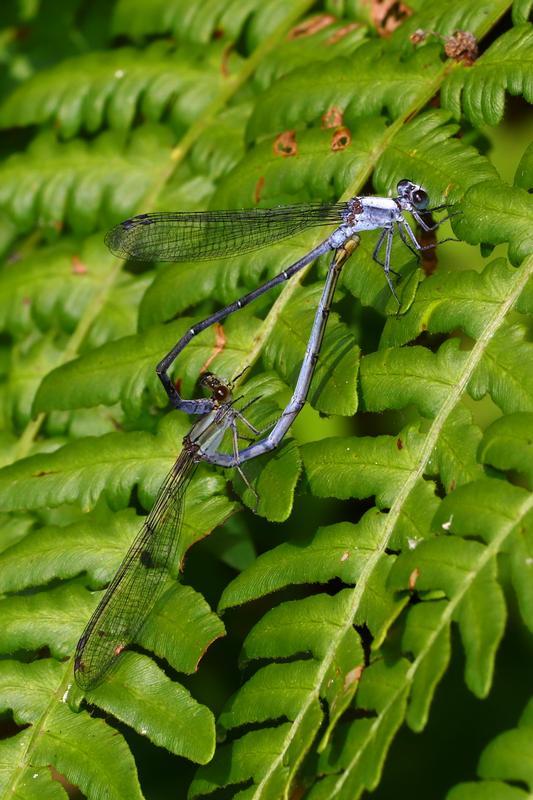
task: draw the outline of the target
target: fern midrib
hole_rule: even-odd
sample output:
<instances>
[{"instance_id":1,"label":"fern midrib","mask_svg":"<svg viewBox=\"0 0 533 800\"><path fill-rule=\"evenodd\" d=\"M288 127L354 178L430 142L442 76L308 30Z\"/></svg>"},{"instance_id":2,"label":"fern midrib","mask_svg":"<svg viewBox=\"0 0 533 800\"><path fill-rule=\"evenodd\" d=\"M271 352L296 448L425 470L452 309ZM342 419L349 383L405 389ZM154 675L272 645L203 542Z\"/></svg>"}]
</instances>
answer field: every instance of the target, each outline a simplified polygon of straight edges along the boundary
<instances>
[{"instance_id":1,"label":"fern midrib","mask_svg":"<svg viewBox=\"0 0 533 800\"><path fill-rule=\"evenodd\" d=\"M388 545L403 506L418 481L422 476L446 423L464 395L475 370L483 357L491 340L500 327L506 322L506 317L524 289L533 273L533 257L530 257L523 265L515 280L515 286L489 322L475 344L466 362L460 378L441 408L429 430L421 452L420 463L405 484L388 513L381 546L373 561L376 565ZM334 789L338 792L377 731L387 712L405 690L403 684L391 697L372 725L367 739L343 772ZM352 605L353 617L347 621L351 627L364 592L364 582L362 576L354 591L354 601ZM428 650L424 648L406 672L406 685L411 682ZM466 573L473 576L469 582L465 577L464 591L454 599L455 603L449 612L443 614L444 621L448 621L452 612L478 573ZM496 551L488 544L479 561L483 567ZM499 547L516 525L515 520L510 529L495 539ZM428 647L432 644L445 626L441 624L430 637ZM528 509L533 502L533 497L525 505ZM451 599L445 609L452 604Z\"/></svg>"}]
</instances>

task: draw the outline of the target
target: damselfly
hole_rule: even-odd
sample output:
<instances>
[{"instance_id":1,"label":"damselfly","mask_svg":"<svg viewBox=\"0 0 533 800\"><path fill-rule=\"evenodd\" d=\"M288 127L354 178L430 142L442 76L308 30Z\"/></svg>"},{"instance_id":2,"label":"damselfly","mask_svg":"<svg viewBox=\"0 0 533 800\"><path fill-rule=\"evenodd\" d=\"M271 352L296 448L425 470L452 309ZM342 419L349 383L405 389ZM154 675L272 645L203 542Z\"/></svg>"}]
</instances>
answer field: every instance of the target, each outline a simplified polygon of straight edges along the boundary
<instances>
[{"instance_id":1,"label":"damselfly","mask_svg":"<svg viewBox=\"0 0 533 800\"><path fill-rule=\"evenodd\" d=\"M431 211L442 210L445 206L429 209L429 196L421 186L405 179L397 183L397 197L357 196L346 202L333 204L304 204L266 209L194 212L161 212L141 214L117 225L106 234L106 244L115 255L139 261L185 261L221 258L258 249L312 227L337 224L335 230L317 246L273 278L190 328L155 368L172 404L188 413L205 413L205 400L182 398L168 372L178 355L193 338L207 328L247 305L270 289L288 279L315 259L329 251L341 249L361 231L380 229L380 234L373 252L373 258L383 268L390 290L399 303L391 277L395 272L391 267L391 246L396 230L403 243L416 255L428 248L421 246L404 214L409 212L422 229L427 231L436 229L440 223L429 225L422 215ZM342 252L343 264L347 256L349 247Z\"/></svg>"},{"instance_id":2,"label":"damselfly","mask_svg":"<svg viewBox=\"0 0 533 800\"><path fill-rule=\"evenodd\" d=\"M212 403L210 411L199 419L184 439L182 451L160 489L153 507L83 632L76 647L74 670L76 681L83 690L90 690L99 685L112 667L125 647L132 643L161 594L169 569L175 562L179 551L185 491L198 463L202 461L210 462L228 430L232 432L234 446L237 450L237 420L241 420L255 434L259 433L235 407L230 387L210 373L205 373L200 382L211 389Z\"/></svg>"}]
</instances>

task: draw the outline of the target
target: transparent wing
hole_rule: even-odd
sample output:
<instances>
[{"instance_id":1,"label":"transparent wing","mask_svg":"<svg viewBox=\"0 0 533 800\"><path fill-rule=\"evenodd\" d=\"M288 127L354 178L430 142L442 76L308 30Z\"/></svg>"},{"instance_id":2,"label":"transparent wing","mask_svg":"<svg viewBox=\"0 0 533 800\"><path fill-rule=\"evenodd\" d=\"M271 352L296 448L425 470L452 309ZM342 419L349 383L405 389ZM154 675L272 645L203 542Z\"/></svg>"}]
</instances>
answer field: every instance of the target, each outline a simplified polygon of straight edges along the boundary
<instances>
[{"instance_id":1,"label":"transparent wing","mask_svg":"<svg viewBox=\"0 0 533 800\"><path fill-rule=\"evenodd\" d=\"M84 690L92 689L101 682L124 648L131 643L154 606L164 585L169 566L176 557L181 529L184 493L196 466L189 453L184 450L164 482L140 532L132 544L117 572L88 623L77 645L75 657L74 670L77 683Z\"/></svg>"},{"instance_id":2,"label":"transparent wing","mask_svg":"<svg viewBox=\"0 0 533 800\"><path fill-rule=\"evenodd\" d=\"M109 249L117 256L140 261L173 261L206 260L224 257L260 248L313 226L339 224L347 207L346 203L325 205L305 204L267 209L252 209L236 211L176 212L163 212L138 215L117 225L106 234L105 241Z\"/></svg>"}]
</instances>

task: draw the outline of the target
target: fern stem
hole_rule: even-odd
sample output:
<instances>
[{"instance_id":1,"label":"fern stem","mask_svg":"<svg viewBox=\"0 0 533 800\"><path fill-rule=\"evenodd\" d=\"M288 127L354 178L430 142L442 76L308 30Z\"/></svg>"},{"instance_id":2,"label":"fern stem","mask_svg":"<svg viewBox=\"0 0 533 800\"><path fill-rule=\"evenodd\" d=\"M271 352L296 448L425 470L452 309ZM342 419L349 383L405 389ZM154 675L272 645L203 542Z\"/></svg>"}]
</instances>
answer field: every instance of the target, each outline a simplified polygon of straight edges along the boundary
<instances>
[{"instance_id":1,"label":"fern stem","mask_svg":"<svg viewBox=\"0 0 533 800\"><path fill-rule=\"evenodd\" d=\"M97 315L103 306L110 292L121 272L124 262L114 259L114 266L110 257L107 276L100 289L94 296L86 308L58 361L56 367L60 366L75 358L80 346L88 332ZM46 413L40 413L36 418L30 421L19 438L13 450L15 460L25 457L28 453L34 440L37 436L46 417Z\"/></svg>"}]
</instances>

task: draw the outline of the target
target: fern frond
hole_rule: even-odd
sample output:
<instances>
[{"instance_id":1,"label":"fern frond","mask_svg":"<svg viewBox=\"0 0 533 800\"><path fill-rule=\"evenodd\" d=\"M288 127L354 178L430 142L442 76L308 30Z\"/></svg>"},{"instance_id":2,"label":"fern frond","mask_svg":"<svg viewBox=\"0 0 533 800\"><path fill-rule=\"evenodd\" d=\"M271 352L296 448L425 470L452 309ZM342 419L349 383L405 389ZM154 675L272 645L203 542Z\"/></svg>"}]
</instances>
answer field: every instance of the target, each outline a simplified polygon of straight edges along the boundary
<instances>
[{"instance_id":1,"label":"fern frond","mask_svg":"<svg viewBox=\"0 0 533 800\"><path fill-rule=\"evenodd\" d=\"M0 128L52 123L64 138L73 137L83 130L93 134L105 126L122 131L131 128L138 114L149 122L159 122L166 117L175 131L182 130L199 116L223 87L225 79L221 66L224 53L222 46L205 49L183 48L176 50L167 42L156 42L140 52L132 48L122 48L113 51L93 52L62 61L50 70L39 73L16 89L0 106ZM238 69L240 59L234 53L224 68L231 72Z\"/></svg>"},{"instance_id":2,"label":"fern frond","mask_svg":"<svg viewBox=\"0 0 533 800\"><path fill-rule=\"evenodd\" d=\"M62 408L69 409L121 402L130 414L138 415L147 401L163 406L166 402L166 396L156 375L154 367L192 325L193 319L183 317L178 322L163 326L155 326L145 333L128 336L94 349L78 359L53 370L42 383L34 405L36 412L57 408L57 392L62 396ZM227 339L218 362L221 374L231 377L238 373L243 353L250 349L260 323L253 316L242 315L228 322L224 335ZM192 391L202 367L217 349L217 331L211 328L195 338L182 357L177 358L175 370L186 392ZM269 387L261 385L267 395L279 390L279 384Z\"/></svg>"},{"instance_id":3,"label":"fern frond","mask_svg":"<svg viewBox=\"0 0 533 800\"><path fill-rule=\"evenodd\" d=\"M365 166L377 143L386 135L386 124L382 117L370 115L350 124L345 144L341 147L336 144L339 126L315 128L296 132L294 140L294 154L284 158L278 146L278 135L264 139L252 148L247 158L235 167L224 179L214 195L213 206L227 207L231 201L234 205L248 207L258 204L269 206L294 202L295 195L301 200L315 201L319 199L335 201L357 178ZM323 111L327 111L327 105L323 104Z\"/></svg>"},{"instance_id":4,"label":"fern frond","mask_svg":"<svg viewBox=\"0 0 533 800\"><path fill-rule=\"evenodd\" d=\"M531 15L532 7L531 0L514 0L512 7L512 12L513 24L518 25L529 20Z\"/></svg>"},{"instance_id":5,"label":"fern frond","mask_svg":"<svg viewBox=\"0 0 533 800\"><path fill-rule=\"evenodd\" d=\"M513 263L518 264L533 251L533 236L531 232L531 226L533 219L533 203L527 191L518 187L509 187L499 182L490 181L472 187L465 196L462 206L464 217L456 223L458 232L472 243L488 242L492 245L504 242L509 244L509 258ZM503 209L507 210L507 216L502 213Z\"/></svg>"},{"instance_id":6,"label":"fern frond","mask_svg":"<svg viewBox=\"0 0 533 800\"><path fill-rule=\"evenodd\" d=\"M529 412L518 412L509 414L496 420L486 429L480 447L480 460L504 472L515 470L526 478L529 488L533 490L533 449L531 444L533 431L533 414Z\"/></svg>"},{"instance_id":7,"label":"fern frond","mask_svg":"<svg viewBox=\"0 0 533 800\"><path fill-rule=\"evenodd\" d=\"M0 491L2 505L5 510L25 510L59 506L64 503L78 503L82 509L90 510L102 496L113 509L126 508L133 487L138 485L141 500L145 508L150 507L158 488L173 462L186 429L182 420L172 415L162 420L156 437L144 432L113 433L103 437L92 437L67 444L62 448L53 452L31 456L4 469L1 474ZM192 507L200 505L200 497L220 491L221 483L219 478L212 476L192 483L199 491L199 495L191 489L187 494ZM214 515L227 516L231 507L224 498L214 496L208 505Z\"/></svg>"},{"instance_id":8,"label":"fern frond","mask_svg":"<svg viewBox=\"0 0 533 800\"><path fill-rule=\"evenodd\" d=\"M458 118L462 112L475 125L497 125L503 118L506 91L513 95L522 95L529 103L533 102L533 27L526 22L511 29L498 38L472 66L459 68L453 71L445 81L442 87L442 105L450 110Z\"/></svg>"},{"instance_id":9,"label":"fern frond","mask_svg":"<svg viewBox=\"0 0 533 800\"><path fill-rule=\"evenodd\" d=\"M60 347L48 336L41 337L35 336L29 336L25 341L11 349L9 369L6 375L7 379L6 388L3 400L5 414L15 429L22 427L31 419L31 410L32 400L42 379L50 370L62 352Z\"/></svg>"},{"instance_id":10,"label":"fern frond","mask_svg":"<svg viewBox=\"0 0 533 800\"><path fill-rule=\"evenodd\" d=\"M35 138L25 153L12 155L0 165L0 207L8 213L21 233L38 226L49 228L50 236L57 235L57 229L66 224L76 233L85 235L107 225L110 217L121 218L131 215L151 185L154 169L160 169L166 164L172 140L171 132L163 127L147 125L136 130L131 136L127 148L123 153L124 136L115 132L106 132L90 143L79 140L59 143L51 133L46 131Z\"/></svg>"},{"instance_id":11,"label":"fern frond","mask_svg":"<svg viewBox=\"0 0 533 800\"><path fill-rule=\"evenodd\" d=\"M375 183L382 192L407 174L414 180L423 180L433 204L448 203L453 204L463 199L468 189L483 181L495 180L497 174L495 168L486 157L457 137L458 124L450 120L450 113L440 110L422 113L414 120L404 126L378 161L375 174Z\"/></svg>"}]
</instances>

